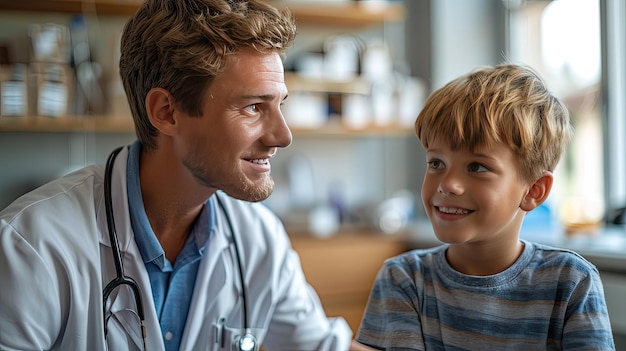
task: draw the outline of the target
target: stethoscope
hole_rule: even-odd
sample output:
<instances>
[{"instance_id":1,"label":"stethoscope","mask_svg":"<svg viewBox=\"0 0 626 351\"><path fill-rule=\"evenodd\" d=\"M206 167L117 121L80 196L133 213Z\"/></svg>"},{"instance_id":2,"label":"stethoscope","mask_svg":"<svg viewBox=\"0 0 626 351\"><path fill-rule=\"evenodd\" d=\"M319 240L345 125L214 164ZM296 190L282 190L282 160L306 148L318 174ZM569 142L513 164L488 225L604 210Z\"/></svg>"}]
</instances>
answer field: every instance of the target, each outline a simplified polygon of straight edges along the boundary
<instances>
[{"instance_id":1,"label":"stethoscope","mask_svg":"<svg viewBox=\"0 0 626 351\"><path fill-rule=\"evenodd\" d=\"M103 303L104 333L106 338L108 332L107 323L111 315L107 315L107 302L111 293L117 288L127 284L134 298L137 310L136 314L139 320L143 344L144 351L146 350L146 332L143 305L140 288L136 281L132 278L125 275L120 253L113 212L112 195L111 185L114 160L123 148L118 146L109 156L105 168L104 190L105 200L106 218L112 254L114 261L116 272L116 277L105 286L103 290ZM237 341L237 349L240 351L257 351L258 343L248 324L247 301L247 288L244 280L243 267L240 252L232 222L218 194L215 195L219 206L224 214L227 223L232 236L238 266L240 282L242 289L242 311L243 323L245 332Z\"/></svg>"}]
</instances>

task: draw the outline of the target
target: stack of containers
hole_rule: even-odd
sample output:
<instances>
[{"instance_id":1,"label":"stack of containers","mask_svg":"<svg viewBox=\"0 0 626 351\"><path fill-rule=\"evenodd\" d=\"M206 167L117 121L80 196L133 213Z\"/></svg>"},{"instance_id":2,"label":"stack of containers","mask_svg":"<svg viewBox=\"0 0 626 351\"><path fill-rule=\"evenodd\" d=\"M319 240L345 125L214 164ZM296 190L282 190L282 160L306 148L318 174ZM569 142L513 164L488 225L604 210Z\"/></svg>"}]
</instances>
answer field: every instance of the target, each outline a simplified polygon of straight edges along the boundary
<instances>
[{"instance_id":1,"label":"stack of containers","mask_svg":"<svg viewBox=\"0 0 626 351\"><path fill-rule=\"evenodd\" d=\"M68 27L63 25L49 23L47 24L32 24L29 28L29 36L31 43L29 78L29 109L31 114L39 116L60 117L67 115L71 96L73 78L69 55L70 36Z\"/></svg>"}]
</instances>

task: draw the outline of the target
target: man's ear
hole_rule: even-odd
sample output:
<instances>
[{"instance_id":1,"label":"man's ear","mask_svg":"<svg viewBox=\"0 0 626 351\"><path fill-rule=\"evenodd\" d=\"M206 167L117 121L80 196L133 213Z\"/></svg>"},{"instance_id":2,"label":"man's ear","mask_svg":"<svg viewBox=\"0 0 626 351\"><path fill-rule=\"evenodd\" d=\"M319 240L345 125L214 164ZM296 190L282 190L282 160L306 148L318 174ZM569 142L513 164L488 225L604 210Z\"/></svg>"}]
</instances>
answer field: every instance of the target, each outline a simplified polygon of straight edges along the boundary
<instances>
[{"instance_id":1,"label":"man's ear","mask_svg":"<svg viewBox=\"0 0 626 351\"><path fill-rule=\"evenodd\" d=\"M521 209L527 212L532 210L539 206L546 200L550 193L553 182L553 176L552 172L544 171L540 177L531 185L528 191L522 200L520 206Z\"/></svg>"},{"instance_id":2,"label":"man's ear","mask_svg":"<svg viewBox=\"0 0 626 351\"><path fill-rule=\"evenodd\" d=\"M162 133L166 135L172 135L176 133L177 123L177 111L174 104L174 100L171 94L166 90L162 88L152 88L148 93L145 100L146 110L151 124Z\"/></svg>"}]
</instances>

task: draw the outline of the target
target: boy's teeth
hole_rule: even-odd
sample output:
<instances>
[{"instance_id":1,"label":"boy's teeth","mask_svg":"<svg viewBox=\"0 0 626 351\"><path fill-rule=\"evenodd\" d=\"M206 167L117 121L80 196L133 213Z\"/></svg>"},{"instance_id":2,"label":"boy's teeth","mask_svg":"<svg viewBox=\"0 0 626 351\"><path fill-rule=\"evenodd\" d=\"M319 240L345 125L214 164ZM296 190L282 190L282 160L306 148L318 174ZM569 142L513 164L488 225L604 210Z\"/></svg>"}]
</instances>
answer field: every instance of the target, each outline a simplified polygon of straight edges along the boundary
<instances>
[{"instance_id":1,"label":"boy's teeth","mask_svg":"<svg viewBox=\"0 0 626 351\"><path fill-rule=\"evenodd\" d=\"M470 212L468 211L463 209L457 208L443 207L439 207L439 210L442 212L450 214L466 214Z\"/></svg>"}]
</instances>

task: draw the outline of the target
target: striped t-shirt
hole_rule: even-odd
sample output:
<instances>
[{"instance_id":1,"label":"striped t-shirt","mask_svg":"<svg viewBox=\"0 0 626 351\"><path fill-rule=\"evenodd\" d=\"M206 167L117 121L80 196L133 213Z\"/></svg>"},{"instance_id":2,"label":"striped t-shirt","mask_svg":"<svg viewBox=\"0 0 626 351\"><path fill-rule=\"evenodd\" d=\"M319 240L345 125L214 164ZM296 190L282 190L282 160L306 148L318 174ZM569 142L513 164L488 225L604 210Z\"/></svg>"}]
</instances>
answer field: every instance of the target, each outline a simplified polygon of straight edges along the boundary
<instances>
[{"instance_id":1,"label":"striped t-shirt","mask_svg":"<svg viewBox=\"0 0 626 351\"><path fill-rule=\"evenodd\" d=\"M597 269L585 259L573 252L524 241L525 249L516 262L503 272L489 276L469 276L454 270L447 262L445 255L447 245L425 250L413 250L386 261L374 283L356 340L365 345L384 350L603 350L615 350L602 284Z\"/></svg>"}]
</instances>

